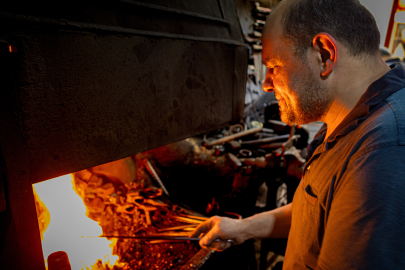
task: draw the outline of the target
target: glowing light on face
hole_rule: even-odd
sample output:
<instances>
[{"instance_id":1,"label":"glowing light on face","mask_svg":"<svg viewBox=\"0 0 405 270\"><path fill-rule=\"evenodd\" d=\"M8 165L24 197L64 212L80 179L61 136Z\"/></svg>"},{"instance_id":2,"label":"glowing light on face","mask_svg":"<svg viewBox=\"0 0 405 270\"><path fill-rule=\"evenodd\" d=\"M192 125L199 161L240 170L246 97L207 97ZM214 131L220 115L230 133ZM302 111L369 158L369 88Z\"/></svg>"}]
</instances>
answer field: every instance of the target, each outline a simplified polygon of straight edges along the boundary
<instances>
[{"instance_id":1,"label":"glowing light on face","mask_svg":"<svg viewBox=\"0 0 405 270\"><path fill-rule=\"evenodd\" d=\"M298 72L292 76L289 85L291 92L289 96L291 98L285 100L286 105L284 111L280 106L281 120L290 125L294 123L297 124L304 124L315 121L319 121L325 113L331 101L327 93L327 91L314 76L308 68L303 68Z\"/></svg>"},{"instance_id":2,"label":"glowing light on face","mask_svg":"<svg viewBox=\"0 0 405 270\"><path fill-rule=\"evenodd\" d=\"M321 77L317 77L317 72L311 69L313 67L304 56L297 57L296 45L290 40L285 38L283 33L281 17L282 11L277 12L270 15L270 20L266 24L262 40L263 47L262 56L263 62L268 68L268 72L263 87L265 91L274 91L276 97L279 101L280 115L282 122L289 124L303 124L315 121L320 121L327 112L328 108L333 101L328 90L322 83Z\"/></svg>"},{"instance_id":3,"label":"glowing light on face","mask_svg":"<svg viewBox=\"0 0 405 270\"><path fill-rule=\"evenodd\" d=\"M293 124L303 124L315 121L319 121L325 113L331 101L327 91L314 76L305 60L303 61L293 56L292 55L293 61L287 61L280 67L276 69L279 71L270 70L270 75L266 78L267 84L272 86L266 89L266 82L265 85L265 90L274 90L276 98L279 100L280 116L282 121L290 125Z\"/></svg>"}]
</instances>

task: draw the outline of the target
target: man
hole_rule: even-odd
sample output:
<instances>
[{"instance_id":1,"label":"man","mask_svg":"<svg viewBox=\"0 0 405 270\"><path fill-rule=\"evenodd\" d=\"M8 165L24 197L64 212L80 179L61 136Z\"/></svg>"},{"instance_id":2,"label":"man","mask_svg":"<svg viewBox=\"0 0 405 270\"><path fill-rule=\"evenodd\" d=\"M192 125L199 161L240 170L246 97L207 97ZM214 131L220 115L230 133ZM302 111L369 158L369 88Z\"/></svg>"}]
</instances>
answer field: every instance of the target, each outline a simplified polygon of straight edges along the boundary
<instances>
[{"instance_id":1,"label":"man","mask_svg":"<svg viewBox=\"0 0 405 270\"><path fill-rule=\"evenodd\" d=\"M281 118L283 122L302 124L314 121L324 121L325 125L308 148L309 156L302 179L291 204L241 220L235 220L222 217L213 217L199 226L190 236L203 236L200 245L222 251L233 244L239 244L250 238L289 238L283 268L286 269L405 269L405 163L405 73L401 66L389 68L379 56L379 33L373 16L356 0L283 0L268 18L263 34L263 63L269 68L264 85L265 91L274 91L279 103Z\"/></svg>"}]
</instances>

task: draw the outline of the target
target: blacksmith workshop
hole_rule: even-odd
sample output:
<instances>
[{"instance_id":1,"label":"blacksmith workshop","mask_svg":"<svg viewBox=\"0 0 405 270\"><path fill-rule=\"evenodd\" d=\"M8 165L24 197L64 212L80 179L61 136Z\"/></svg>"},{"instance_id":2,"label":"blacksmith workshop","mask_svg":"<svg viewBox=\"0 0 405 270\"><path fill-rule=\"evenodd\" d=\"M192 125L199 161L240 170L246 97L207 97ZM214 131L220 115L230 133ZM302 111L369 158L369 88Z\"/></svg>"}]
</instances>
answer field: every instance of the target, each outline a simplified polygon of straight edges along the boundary
<instances>
[{"instance_id":1,"label":"blacksmith workshop","mask_svg":"<svg viewBox=\"0 0 405 270\"><path fill-rule=\"evenodd\" d=\"M405 0L136 0L82 1L17 0L1 3L0 16L0 270L276 270L405 269Z\"/></svg>"}]
</instances>

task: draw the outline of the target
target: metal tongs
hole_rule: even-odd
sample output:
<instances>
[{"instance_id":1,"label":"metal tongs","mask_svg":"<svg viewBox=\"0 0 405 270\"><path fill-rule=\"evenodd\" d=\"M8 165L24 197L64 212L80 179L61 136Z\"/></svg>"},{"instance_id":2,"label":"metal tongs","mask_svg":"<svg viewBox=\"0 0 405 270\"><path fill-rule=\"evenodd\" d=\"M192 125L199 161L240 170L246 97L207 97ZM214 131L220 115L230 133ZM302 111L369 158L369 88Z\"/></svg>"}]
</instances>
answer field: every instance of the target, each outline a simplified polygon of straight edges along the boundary
<instances>
[{"instance_id":1,"label":"metal tongs","mask_svg":"<svg viewBox=\"0 0 405 270\"><path fill-rule=\"evenodd\" d=\"M202 238L193 237L195 238L183 236L174 236L160 235L156 235L136 236L117 236L103 235L98 237L111 238L130 239L149 240L167 240L186 241L198 241Z\"/></svg>"},{"instance_id":2,"label":"metal tongs","mask_svg":"<svg viewBox=\"0 0 405 270\"><path fill-rule=\"evenodd\" d=\"M110 236L103 235L98 237L108 238L112 238L129 239L135 239L151 241L156 240L163 240L182 241L198 241L202 239L198 237L173 236L156 235L138 236ZM213 242L219 242L224 241L229 243L233 243L233 240L230 239L226 240L217 239Z\"/></svg>"}]
</instances>

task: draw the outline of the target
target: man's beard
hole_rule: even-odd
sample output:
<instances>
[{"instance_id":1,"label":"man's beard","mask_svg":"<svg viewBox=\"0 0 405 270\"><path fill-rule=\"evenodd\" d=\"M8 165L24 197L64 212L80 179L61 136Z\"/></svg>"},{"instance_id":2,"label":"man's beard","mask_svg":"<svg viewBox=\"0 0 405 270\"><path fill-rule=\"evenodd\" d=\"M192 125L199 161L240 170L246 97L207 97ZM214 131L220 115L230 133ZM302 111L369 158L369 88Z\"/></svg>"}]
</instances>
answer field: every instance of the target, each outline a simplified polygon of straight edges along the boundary
<instances>
[{"instance_id":1,"label":"man's beard","mask_svg":"<svg viewBox=\"0 0 405 270\"><path fill-rule=\"evenodd\" d=\"M289 89L293 89L296 95L293 104L289 101L285 100L285 109L280 112L281 120L285 123L290 125L294 124L304 124L316 121L320 121L326 113L331 103L331 99L329 96L327 91L313 75L310 71L303 69L301 73L293 78Z\"/></svg>"}]
</instances>

